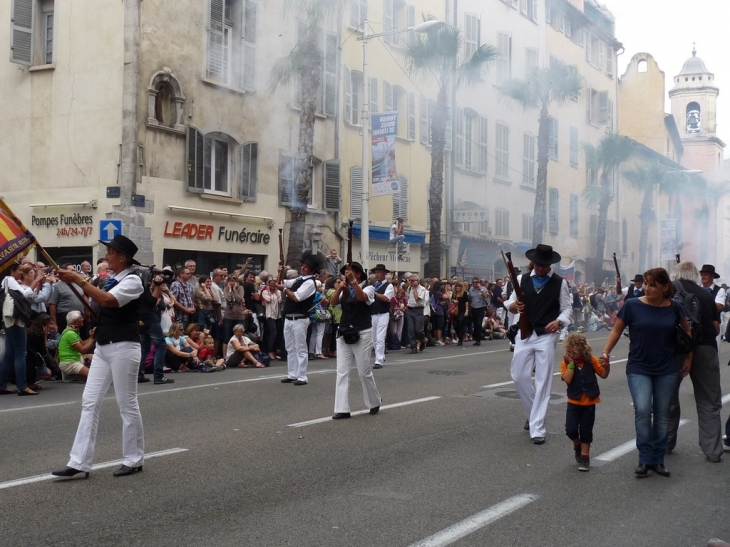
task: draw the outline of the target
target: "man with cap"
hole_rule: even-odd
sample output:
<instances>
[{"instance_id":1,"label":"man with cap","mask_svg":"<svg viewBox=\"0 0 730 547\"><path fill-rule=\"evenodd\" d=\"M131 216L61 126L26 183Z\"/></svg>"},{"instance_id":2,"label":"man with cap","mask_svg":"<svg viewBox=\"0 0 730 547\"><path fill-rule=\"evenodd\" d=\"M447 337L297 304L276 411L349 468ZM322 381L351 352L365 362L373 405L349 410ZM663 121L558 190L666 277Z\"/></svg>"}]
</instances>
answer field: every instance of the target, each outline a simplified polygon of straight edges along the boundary
<instances>
[{"instance_id":1,"label":"man with cap","mask_svg":"<svg viewBox=\"0 0 730 547\"><path fill-rule=\"evenodd\" d=\"M385 350L388 326L390 321L390 303L395 294L392 284L385 280L386 274L391 273L384 264L378 264L369 271L375 275L376 282L372 285L375 292L375 299L370 308L372 316L373 341L375 349L375 361L373 369L379 369L383 367L385 360Z\"/></svg>"},{"instance_id":2,"label":"man with cap","mask_svg":"<svg viewBox=\"0 0 730 547\"><path fill-rule=\"evenodd\" d=\"M699 271L701 280L701 284L704 289L711 294L719 312L722 312L725 305L726 295L726 290L713 282L722 276L715 271L715 266L710 264L705 264Z\"/></svg>"},{"instance_id":3,"label":"man with cap","mask_svg":"<svg viewBox=\"0 0 730 547\"><path fill-rule=\"evenodd\" d=\"M293 279L286 279L277 287L286 299L283 307L284 325L284 338L287 354L287 363L288 369L287 378L281 380L282 383L292 383L297 386L308 384L307 374L308 356L307 333L309 322L309 315L313 306L316 289L315 274L319 273L322 266L321 261L316 254L306 250L302 256L302 263L299 276ZM284 268L280 264L279 269Z\"/></svg>"},{"instance_id":4,"label":"man with cap","mask_svg":"<svg viewBox=\"0 0 730 547\"><path fill-rule=\"evenodd\" d=\"M123 462L120 468L113 473L115 477L126 476L142 471L144 460L144 436L142 419L137 398L137 374L141 356L139 333L139 300L143 292L143 285L139 276L134 274L132 267L140 264L134 258L138 247L121 233L108 242L99 241L107 246L106 260L115 274L105 284L103 288L98 288L88 283L82 274L67 270L56 270L59 280L68 283L76 283L87 297L93 298L100 308L95 336L96 346L82 398L82 410L79 424L67 467L62 470L53 472L54 476L70 477L83 472L87 479L92 466L101 405L112 382L123 423Z\"/></svg>"},{"instance_id":5,"label":"man with cap","mask_svg":"<svg viewBox=\"0 0 730 547\"><path fill-rule=\"evenodd\" d=\"M528 427L533 444L545 444L545 421L552 383L555 354L560 329L571 321L572 299L567 281L551 270L551 265L560 262L561 256L548 245L540 244L525 253L526 258L534 264L534 269L528 274L519 275L518 279L524 298L524 302L519 302L514 292L505 306L512 313L526 313L532 332L528 338L522 340L520 333L516 338L515 348L511 366L511 374L528 417ZM534 367L535 380L533 388L531 374Z\"/></svg>"},{"instance_id":6,"label":"man with cap","mask_svg":"<svg viewBox=\"0 0 730 547\"><path fill-rule=\"evenodd\" d=\"M633 298L638 298L645 295L645 292L643 286L644 279L642 274L636 274L633 279L633 283L627 287L622 289L622 293L624 297L624 301ZM620 283L620 278L617 278L617 283Z\"/></svg>"},{"instance_id":7,"label":"man with cap","mask_svg":"<svg viewBox=\"0 0 730 547\"><path fill-rule=\"evenodd\" d=\"M361 381L365 406L371 415L377 414L381 404L381 398L376 386L370 364L370 356L373 346L373 337L372 318L369 307L376 301L376 291L373 286L365 286L365 273L361 264L354 262L340 269L345 278L345 282L337 287L331 298L330 305L334 306L341 305L342 311L337 337L337 368L335 402L333 420L347 419L351 417L349 401L349 374L354 363Z\"/></svg>"}]
</instances>

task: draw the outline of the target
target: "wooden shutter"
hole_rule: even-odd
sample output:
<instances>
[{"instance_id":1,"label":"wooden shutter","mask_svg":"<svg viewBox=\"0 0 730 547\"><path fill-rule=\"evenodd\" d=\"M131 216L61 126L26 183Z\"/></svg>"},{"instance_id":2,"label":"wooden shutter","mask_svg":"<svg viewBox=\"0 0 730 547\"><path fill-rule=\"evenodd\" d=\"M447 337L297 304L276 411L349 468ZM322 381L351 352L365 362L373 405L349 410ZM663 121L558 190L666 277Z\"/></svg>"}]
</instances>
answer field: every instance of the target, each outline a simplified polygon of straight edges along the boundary
<instances>
[{"instance_id":1,"label":"wooden shutter","mask_svg":"<svg viewBox=\"0 0 730 547\"><path fill-rule=\"evenodd\" d=\"M614 51L612 47L607 47L606 52L606 72L609 76L613 76L614 73L613 68L613 55Z\"/></svg>"},{"instance_id":2,"label":"wooden shutter","mask_svg":"<svg viewBox=\"0 0 730 547\"><path fill-rule=\"evenodd\" d=\"M399 217L407 221L408 217L408 179L402 175L398 175L397 177L399 185L399 191L393 194L393 220Z\"/></svg>"},{"instance_id":3,"label":"wooden shutter","mask_svg":"<svg viewBox=\"0 0 730 547\"><path fill-rule=\"evenodd\" d=\"M394 29L394 15L393 11L394 7L394 0L384 0L384 8L383 19L384 31L386 34L392 32ZM391 35L387 35L383 38L385 42L392 43L394 42L394 38L392 34Z\"/></svg>"},{"instance_id":4,"label":"wooden shutter","mask_svg":"<svg viewBox=\"0 0 730 547\"><path fill-rule=\"evenodd\" d=\"M427 145L430 139L429 130L430 129L428 117L428 100L425 96L421 95L420 98L420 140L421 144Z\"/></svg>"},{"instance_id":5,"label":"wooden shutter","mask_svg":"<svg viewBox=\"0 0 730 547\"><path fill-rule=\"evenodd\" d=\"M352 116L352 77L350 69L345 65L343 68L343 88L344 118L347 123L353 123Z\"/></svg>"},{"instance_id":6,"label":"wooden shutter","mask_svg":"<svg viewBox=\"0 0 730 547\"><path fill-rule=\"evenodd\" d=\"M590 123L592 122L593 114L593 96L594 92L591 88L587 88L585 95L586 101L586 121Z\"/></svg>"},{"instance_id":7,"label":"wooden shutter","mask_svg":"<svg viewBox=\"0 0 730 547\"><path fill-rule=\"evenodd\" d=\"M324 32L324 38L323 73L322 78L323 86L323 111L326 116L336 116L337 100L337 75L338 53L338 43L337 34L330 32Z\"/></svg>"},{"instance_id":8,"label":"wooden shutter","mask_svg":"<svg viewBox=\"0 0 730 547\"><path fill-rule=\"evenodd\" d=\"M487 149L488 135L488 126L487 119L481 116L478 118L479 122L479 171L483 173L487 173L488 161L488 153Z\"/></svg>"},{"instance_id":9,"label":"wooden shutter","mask_svg":"<svg viewBox=\"0 0 730 547\"><path fill-rule=\"evenodd\" d=\"M10 55L10 62L30 67L33 63L34 50L33 41L33 34L35 14L35 0L13 0L11 10L11 32Z\"/></svg>"},{"instance_id":10,"label":"wooden shutter","mask_svg":"<svg viewBox=\"0 0 730 547\"><path fill-rule=\"evenodd\" d=\"M393 94L393 85L386 81L384 83L384 112L389 113L395 110L393 102L394 95Z\"/></svg>"},{"instance_id":11,"label":"wooden shutter","mask_svg":"<svg viewBox=\"0 0 730 547\"><path fill-rule=\"evenodd\" d=\"M455 156L455 164L458 166L464 166L465 141L463 118L464 114L462 108L456 108L456 133Z\"/></svg>"},{"instance_id":12,"label":"wooden shutter","mask_svg":"<svg viewBox=\"0 0 730 547\"><path fill-rule=\"evenodd\" d=\"M608 121L608 91L602 91L598 93L598 124L606 124Z\"/></svg>"},{"instance_id":13,"label":"wooden shutter","mask_svg":"<svg viewBox=\"0 0 730 547\"><path fill-rule=\"evenodd\" d=\"M208 36L208 65L207 76L217 80L225 81L224 66L224 30L225 4L224 0L210 0L210 6Z\"/></svg>"},{"instance_id":14,"label":"wooden shutter","mask_svg":"<svg viewBox=\"0 0 730 547\"><path fill-rule=\"evenodd\" d=\"M613 100L609 99L608 98L607 117L607 124L606 124L609 128L613 128L614 120L614 104Z\"/></svg>"},{"instance_id":15,"label":"wooden shutter","mask_svg":"<svg viewBox=\"0 0 730 547\"><path fill-rule=\"evenodd\" d=\"M241 153L240 170L241 168L239 195L240 199L248 201L255 201L257 196L258 158L258 143L247 143L241 146Z\"/></svg>"},{"instance_id":16,"label":"wooden shutter","mask_svg":"<svg viewBox=\"0 0 730 547\"><path fill-rule=\"evenodd\" d=\"M586 32L585 44L586 50L586 58L589 63L592 63L592 38L590 34Z\"/></svg>"},{"instance_id":17,"label":"wooden shutter","mask_svg":"<svg viewBox=\"0 0 730 547\"><path fill-rule=\"evenodd\" d=\"M480 24L478 16L474 14L465 14L465 23L464 44L465 58L469 59L479 47L479 28Z\"/></svg>"},{"instance_id":18,"label":"wooden shutter","mask_svg":"<svg viewBox=\"0 0 730 547\"><path fill-rule=\"evenodd\" d=\"M279 191L279 201L281 205L292 205L294 202L294 183L296 179L296 162L294 156L287 151L280 150L279 155L278 175Z\"/></svg>"},{"instance_id":19,"label":"wooden shutter","mask_svg":"<svg viewBox=\"0 0 730 547\"><path fill-rule=\"evenodd\" d=\"M352 166L350 169L350 218L360 218L362 215L362 204L363 182L363 172L361 166Z\"/></svg>"},{"instance_id":20,"label":"wooden shutter","mask_svg":"<svg viewBox=\"0 0 730 547\"><path fill-rule=\"evenodd\" d=\"M359 29L366 20L367 18L367 0L350 0L349 26L355 29Z\"/></svg>"},{"instance_id":21,"label":"wooden shutter","mask_svg":"<svg viewBox=\"0 0 730 547\"><path fill-rule=\"evenodd\" d=\"M551 234L557 234L559 230L559 225L558 221L559 217L559 193L557 188L549 188L549 230Z\"/></svg>"},{"instance_id":22,"label":"wooden shutter","mask_svg":"<svg viewBox=\"0 0 730 547\"><path fill-rule=\"evenodd\" d=\"M194 127L188 125L186 146L187 154L186 161L187 167L186 172L187 188L189 192L198 193L203 193L204 189L204 135Z\"/></svg>"},{"instance_id":23,"label":"wooden shutter","mask_svg":"<svg viewBox=\"0 0 730 547\"><path fill-rule=\"evenodd\" d=\"M370 82L369 91L370 99L369 110L370 114L377 113L379 112L379 99L378 78L370 78Z\"/></svg>"},{"instance_id":24,"label":"wooden shutter","mask_svg":"<svg viewBox=\"0 0 730 547\"><path fill-rule=\"evenodd\" d=\"M599 41L598 46L598 67L600 68L604 68L605 64L606 50L606 45L603 41Z\"/></svg>"},{"instance_id":25,"label":"wooden shutter","mask_svg":"<svg viewBox=\"0 0 730 547\"><path fill-rule=\"evenodd\" d=\"M412 141L416 140L415 139L416 131L416 115L415 98L415 94L411 92L412 93L407 93L407 115L408 119L407 128L407 138Z\"/></svg>"},{"instance_id":26,"label":"wooden shutter","mask_svg":"<svg viewBox=\"0 0 730 547\"><path fill-rule=\"evenodd\" d=\"M243 68L241 82L241 87L246 90L255 91L257 27L257 22L258 0L244 0L245 5L242 10L243 15L242 32L242 46Z\"/></svg>"},{"instance_id":27,"label":"wooden shutter","mask_svg":"<svg viewBox=\"0 0 730 547\"><path fill-rule=\"evenodd\" d=\"M406 28L412 28L416 26L416 10L415 6L411 5L406 5ZM411 32L400 34L402 46L405 46L414 36L414 31L409 31Z\"/></svg>"},{"instance_id":28,"label":"wooden shutter","mask_svg":"<svg viewBox=\"0 0 730 547\"><path fill-rule=\"evenodd\" d=\"M327 211L339 211L340 207L340 190L341 186L340 175L340 164L339 160L330 160L324 162L323 174L324 184L324 209Z\"/></svg>"}]
</instances>

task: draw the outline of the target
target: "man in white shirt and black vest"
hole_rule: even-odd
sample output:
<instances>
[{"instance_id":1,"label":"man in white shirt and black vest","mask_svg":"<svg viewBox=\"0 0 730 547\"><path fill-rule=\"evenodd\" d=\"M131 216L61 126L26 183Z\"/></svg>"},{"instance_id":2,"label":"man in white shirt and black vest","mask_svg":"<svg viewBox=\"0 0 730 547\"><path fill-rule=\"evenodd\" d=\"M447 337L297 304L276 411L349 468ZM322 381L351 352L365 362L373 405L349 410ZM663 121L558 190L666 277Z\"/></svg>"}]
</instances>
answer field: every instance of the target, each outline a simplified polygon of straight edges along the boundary
<instances>
[{"instance_id":1,"label":"man in white shirt and black vest","mask_svg":"<svg viewBox=\"0 0 730 547\"><path fill-rule=\"evenodd\" d=\"M394 289L392 284L385 280L385 276L390 272L384 264L378 264L369 271L374 274L376 280L373 286L375 293L375 299L370 308L372 316L373 341L375 349L375 362L373 368L378 369L382 368L385 362L385 352L387 333L390 317L391 300L395 295Z\"/></svg>"},{"instance_id":2,"label":"man in white shirt and black vest","mask_svg":"<svg viewBox=\"0 0 730 547\"><path fill-rule=\"evenodd\" d=\"M511 367L511 374L528 417L528 427L533 444L544 444L546 432L545 421L552 383L556 348L560 329L569 324L572 310L572 299L567 281L551 270L551 265L560 262L561 256L548 245L540 244L535 248L528 250L525 255L528 260L534 263L534 269L528 274L521 275L517 278L524 296L525 303L518 302L514 292L505 307L512 313L526 313L532 330L531 335L523 341L518 333ZM531 376L533 367L535 376L534 387Z\"/></svg>"},{"instance_id":3,"label":"man in white shirt and black vest","mask_svg":"<svg viewBox=\"0 0 730 547\"><path fill-rule=\"evenodd\" d=\"M633 280L633 283L621 291L625 300L633 298L638 298L645 295L645 292L643 286L644 279L642 274L636 274ZM620 283L620 277L619 280Z\"/></svg>"},{"instance_id":4,"label":"man in white shirt and black vest","mask_svg":"<svg viewBox=\"0 0 730 547\"><path fill-rule=\"evenodd\" d=\"M307 333L309 322L309 316L312 310L316 290L316 281L314 276L322 269L322 260L314 253L307 251L302 255L302 264L299 277L285 280L277 288L282 291L282 296L286 298L283 306L284 326L284 340L287 353L287 361L288 371L287 378L281 380L282 383L292 383L297 386L308 384L307 374L308 356Z\"/></svg>"}]
</instances>

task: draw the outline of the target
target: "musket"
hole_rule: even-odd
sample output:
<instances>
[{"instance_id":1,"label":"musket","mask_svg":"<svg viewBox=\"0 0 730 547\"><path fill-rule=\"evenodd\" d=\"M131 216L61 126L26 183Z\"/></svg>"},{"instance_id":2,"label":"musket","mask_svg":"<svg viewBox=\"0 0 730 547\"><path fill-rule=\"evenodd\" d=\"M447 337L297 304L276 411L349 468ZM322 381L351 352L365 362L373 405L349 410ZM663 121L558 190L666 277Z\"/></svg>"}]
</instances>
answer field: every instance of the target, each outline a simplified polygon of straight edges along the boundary
<instances>
[{"instance_id":1,"label":"musket","mask_svg":"<svg viewBox=\"0 0 730 547\"><path fill-rule=\"evenodd\" d=\"M348 233L347 249L346 258L346 262L347 266L351 266L352 262L352 250L353 228L353 222L355 222L351 219L349 220ZM362 228L367 230L367 227Z\"/></svg>"},{"instance_id":2,"label":"musket","mask_svg":"<svg viewBox=\"0 0 730 547\"><path fill-rule=\"evenodd\" d=\"M620 295L622 291L622 288L620 278L620 271L616 256L616 253L613 253L613 260L615 268L616 274L616 295Z\"/></svg>"},{"instance_id":3,"label":"musket","mask_svg":"<svg viewBox=\"0 0 730 547\"><path fill-rule=\"evenodd\" d=\"M279 263L282 268L279 272L277 283L279 284L283 283L284 273L284 261L283 238L283 229L280 228L278 237L279 249Z\"/></svg>"},{"instance_id":4,"label":"musket","mask_svg":"<svg viewBox=\"0 0 730 547\"><path fill-rule=\"evenodd\" d=\"M679 264L680 262L680 254L676 254L675 256L676 260L676 263Z\"/></svg>"},{"instance_id":5,"label":"musket","mask_svg":"<svg viewBox=\"0 0 730 547\"><path fill-rule=\"evenodd\" d=\"M508 271L517 300L524 305L525 302L524 295L518 282L517 275L511 259L511 253L502 251L502 256ZM520 313L519 321L520 335L521 340L525 340L531 335L533 330L530 324L527 315L527 309Z\"/></svg>"}]
</instances>

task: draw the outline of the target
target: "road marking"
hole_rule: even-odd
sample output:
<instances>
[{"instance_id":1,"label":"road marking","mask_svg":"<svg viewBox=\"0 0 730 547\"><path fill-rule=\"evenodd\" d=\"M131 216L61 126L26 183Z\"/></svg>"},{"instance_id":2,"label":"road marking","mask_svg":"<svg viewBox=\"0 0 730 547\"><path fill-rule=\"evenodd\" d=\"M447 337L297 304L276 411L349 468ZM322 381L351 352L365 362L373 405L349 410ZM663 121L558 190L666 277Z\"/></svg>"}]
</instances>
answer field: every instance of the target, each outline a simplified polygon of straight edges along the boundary
<instances>
[{"instance_id":1,"label":"road marking","mask_svg":"<svg viewBox=\"0 0 730 547\"><path fill-rule=\"evenodd\" d=\"M1 409L0 413L11 412L23 410L29 410L47 408L55 407L73 404L75 404L79 401L71 401L67 402L42 405L38 405L22 407L6 409Z\"/></svg>"},{"instance_id":2,"label":"road marking","mask_svg":"<svg viewBox=\"0 0 730 547\"><path fill-rule=\"evenodd\" d=\"M60 478L49 473L49 474L38 475L21 479L13 480L0 483L0 489L4 489L54 479L58 479ZM145 459L148 459L165 456L184 452L190 450L185 448L174 448L145 454ZM125 461L120 459L108 462L100 463L92 466L92 471L113 467L120 465Z\"/></svg>"},{"instance_id":3,"label":"road marking","mask_svg":"<svg viewBox=\"0 0 730 547\"><path fill-rule=\"evenodd\" d=\"M414 404L436 400L442 398L439 396L432 396L414 400L401 402L388 405L383 405L380 410L390 409ZM288 425L288 427L297 427L295 428L332 421L331 415L327 417ZM354 416L369 413L368 409L364 410L358 411L350 413Z\"/></svg>"},{"instance_id":4,"label":"road marking","mask_svg":"<svg viewBox=\"0 0 730 547\"><path fill-rule=\"evenodd\" d=\"M595 457L592 459L606 462L610 462L615 460L636 449L636 440L635 438ZM689 422L683 418L679 423L680 427Z\"/></svg>"},{"instance_id":5,"label":"road marking","mask_svg":"<svg viewBox=\"0 0 730 547\"><path fill-rule=\"evenodd\" d=\"M413 544L409 547L439 547L449 545L466 536L482 528L538 499L539 496L532 494L520 494L503 501L489 508L424 539Z\"/></svg>"},{"instance_id":6,"label":"road marking","mask_svg":"<svg viewBox=\"0 0 730 547\"><path fill-rule=\"evenodd\" d=\"M723 405L730 401L730 394L726 394L728 395L723 396L721 400L721 401Z\"/></svg>"}]
</instances>

